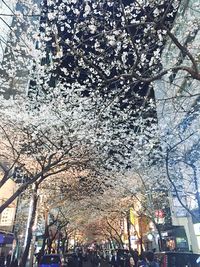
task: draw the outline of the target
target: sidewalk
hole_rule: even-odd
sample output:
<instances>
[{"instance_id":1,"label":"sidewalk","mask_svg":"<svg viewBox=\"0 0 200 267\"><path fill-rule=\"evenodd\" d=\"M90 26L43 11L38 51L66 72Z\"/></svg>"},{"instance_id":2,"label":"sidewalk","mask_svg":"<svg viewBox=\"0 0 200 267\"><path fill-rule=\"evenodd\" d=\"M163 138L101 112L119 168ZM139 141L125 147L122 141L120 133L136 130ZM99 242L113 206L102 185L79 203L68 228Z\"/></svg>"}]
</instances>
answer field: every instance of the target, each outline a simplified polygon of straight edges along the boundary
<instances>
[{"instance_id":1,"label":"sidewalk","mask_svg":"<svg viewBox=\"0 0 200 267\"><path fill-rule=\"evenodd\" d=\"M110 267L109 263L105 262L107 261L102 260L101 263L100 267ZM94 267L92 266L90 261L87 261L83 263L83 267Z\"/></svg>"}]
</instances>

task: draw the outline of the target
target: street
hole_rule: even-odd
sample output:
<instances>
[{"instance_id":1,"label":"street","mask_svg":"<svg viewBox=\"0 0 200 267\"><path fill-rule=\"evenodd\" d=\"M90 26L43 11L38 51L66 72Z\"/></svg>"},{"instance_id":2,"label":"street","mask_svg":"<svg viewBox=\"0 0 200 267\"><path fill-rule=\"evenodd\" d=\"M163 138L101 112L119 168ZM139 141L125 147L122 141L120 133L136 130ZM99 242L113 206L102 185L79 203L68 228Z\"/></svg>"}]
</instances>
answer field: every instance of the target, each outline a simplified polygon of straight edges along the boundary
<instances>
[{"instance_id":1,"label":"street","mask_svg":"<svg viewBox=\"0 0 200 267\"><path fill-rule=\"evenodd\" d=\"M86 261L88 262L84 262L83 267L93 267L90 261ZM102 260L100 267L109 267L110 266L107 262L103 261Z\"/></svg>"},{"instance_id":2,"label":"street","mask_svg":"<svg viewBox=\"0 0 200 267\"><path fill-rule=\"evenodd\" d=\"M200 0L102 0L0 0L0 189L0 267L42 267L46 266L91 267L133 266L139 261L155 266L158 260L161 266L172 267L199 266L195 262L200 260L200 88Z\"/></svg>"}]
</instances>

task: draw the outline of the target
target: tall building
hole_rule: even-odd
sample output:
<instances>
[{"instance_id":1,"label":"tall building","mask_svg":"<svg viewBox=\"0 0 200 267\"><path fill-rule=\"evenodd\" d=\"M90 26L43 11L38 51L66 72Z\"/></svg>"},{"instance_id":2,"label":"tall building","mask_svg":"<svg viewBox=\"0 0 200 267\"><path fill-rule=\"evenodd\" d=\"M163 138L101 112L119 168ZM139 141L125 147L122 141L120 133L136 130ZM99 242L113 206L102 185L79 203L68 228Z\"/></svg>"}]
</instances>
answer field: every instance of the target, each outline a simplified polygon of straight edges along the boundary
<instances>
[{"instance_id":1,"label":"tall building","mask_svg":"<svg viewBox=\"0 0 200 267\"><path fill-rule=\"evenodd\" d=\"M199 195L200 191L199 187L200 183L199 179L200 171L199 167L200 161L200 152L199 154L200 142L199 136L200 130L200 108L199 81L194 79L186 71L172 71L162 79L155 83L155 94L156 98L158 119L163 148L168 154L167 163L168 173L165 175L174 183L175 187L171 184L172 191L171 194L171 201L172 221L174 226L184 226L188 240L190 249L196 252L200 252L200 233L199 229L200 217L200 202ZM191 1L182 0L173 28L172 32L178 39L180 43L188 49L196 61L198 66L200 49L199 18L199 0L189 0ZM176 66L192 66L190 59L178 48L172 40L168 40L162 55L163 68L166 69ZM194 209L197 209L195 218L189 212L193 213ZM183 205L189 209L184 209ZM194 219L196 223L193 226Z\"/></svg>"},{"instance_id":2,"label":"tall building","mask_svg":"<svg viewBox=\"0 0 200 267\"><path fill-rule=\"evenodd\" d=\"M2 62L4 55L7 43L11 29L10 27L12 23L14 10L15 10L15 0L11 1L8 2L10 3L7 3L1 0L0 3L0 25L0 62Z\"/></svg>"},{"instance_id":3,"label":"tall building","mask_svg":"<svg viewBox=\"0 0 200 267\"><path fill-rule=\"evenodd\" d=\"M38 28L37 23L39 17L37 7L40 1L34 0L31 6L29 1L13 0L6 1L0 0L0 86L0 97L8 100L17 98L17 96L26 94L29 81L30 61L32 45L34 45L34 39L33 37L35 29ZM6 256L13 247L14 235L14 228L17 203L17 198L0 214L0 256L2 252ZM0 205L6 201L16 190L16 184L14 180L10 178L0 189ZM0 158L1 164L4 164L3 158Z\"/></svg>"},{"instance_id":4,"label":"tall building","mask_svg":"<svg viewBox=\"0 0 200 267\"><path fill-rule=\"evenodd\" d=\"M6 99L14 99L17 95L26 94L30 78L29 79L29 74L31 67L32 53L34 46L34 36L38 27L37 22L39 21L38 6L41 0L33 0L31 6L29 2L24 1L12 0L8 2L0 0L0 5L0 27L1 31L0 38L0 79L1 87L0 94Z\"/></svg>"}]
</instances>

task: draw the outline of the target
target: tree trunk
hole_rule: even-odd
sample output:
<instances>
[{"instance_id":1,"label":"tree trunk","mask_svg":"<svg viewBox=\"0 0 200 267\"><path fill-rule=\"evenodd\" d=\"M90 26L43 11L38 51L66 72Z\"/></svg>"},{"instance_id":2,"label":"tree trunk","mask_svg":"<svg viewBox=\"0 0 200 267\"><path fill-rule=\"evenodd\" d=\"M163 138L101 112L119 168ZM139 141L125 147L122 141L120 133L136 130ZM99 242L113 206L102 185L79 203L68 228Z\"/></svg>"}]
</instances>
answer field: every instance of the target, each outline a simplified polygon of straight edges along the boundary
<instances>
[{"instance_id":1,"label":"tree trunk","mask_svg":"<svg viewBox=\"0 0 200 267\"><path fill-rule=\"evenodd\" d=\"M45 228L45 233L44 234L42 246L41 251L41 255L44 255L46 243L46 241L48 237L46 234L46 230Z\"/></svg>"},{"instance_id":2,"label":"tree trunk","mask_svg":"<svg viewBox=\"0 0 200 267\"><path fill-rule=\"evenodd\" d=\"M163 251L164 247L163 245L165 245L163 243L162 236L159 224L155 223L154 223L158 232L160 242L159 243L159 251Z\"/></svg>"},{"instance_id":3,"label":"tree trunk","mask_svg":"<svg viewBox=\"0 0 200 267\"><path fill-rule=\"evenodd\" d=\"M43 257L45 250L46 242L49 236L48 221L48 212L46 209L45 214L45 229L44 233L42 246L41 250L41 254Z\"/></svg>"},{"instance_id":4,"label":"tree trunk","mask_svg":"<svg viewBox=\"0 0 200 267\"><path fill-rule=\"evenodd\" d=\"M49 238L48 243L48 254L51 254L52 245L53 241L51 238Z\"/></svg>"},{"instance_id":5,"label":"tree trunk","mask_svg":"<svg viewBox=\"0 0 200 267\"><path fill-rule=\"evenodd\" d=\"M115 242L119 248L123 248L123 242L122 244L121 240L117 239L116 237L112 236L112 240L115 240Z\"/></svg>"},{"instance_id":6,"label":"tree trunk","mask_svg":"<svg viewBox=\"0 0 200 267\"><path fill-rule=\"evenodd\" d=\"M199 213L198 215L200 216L200 200L199 187L198 183L197 170L196 166L193 164L189 165L192 167L194 174L194 182L196 194L195 196L197 200L198 208L198 213Z\"/></svg>"},{"instance_id":7,"label":"tree trunk","mask_svg":"<svg viewBox=\"0 0 200 267\"><path fill-rule=\"evenodd\" d=\"M63 255L65 252L65 250L66 238L65 237L61 239L61 249Z\"/></svg>"},{"instance_id":8,"label":"tree trunk","mask_svg":"<svg viewBox=\"0 0 200 267\"><path fill-rule=\"evenodd\" d=\"M129 251L131 251L131 243L130 230L130 223L129 212L127 215L127 229L128 239L128 243Z\"/></svg>"},{"instance_id":9,"label":"tree trunk","mask_svg":"<svg viewBox=\"0 0 200 267\"><path fill-rule=\"evenodd\" d=\"M26 246L23 253L20 264L20 267L25 267L26 265L27 260L31 243L32 237L32 228L34 225L35 218L37 206L38 197L37 194L37 186L35 186L32 198L32 212L30 220L28 227L27 240Z\"/></svg>"},{"instance_id":10,"label":"tree trunk","mask_svg":"<svg viewBox=\"0 0 200 267\"><path fill-rule=\"evenodd\" d=\"M61 233L59 233L57 244L57 254L59 254L60 250L61 237Z\"/></svg>"},{"instance_id":11,"label":"tree trunk","mask_svg":"<svg viewBox=\"0 0 200 267\"><path fill-rule=\"evenodd\" d=\"M50 254L52 251L52 245L54 241L55 240L57 235L58 235L58 229L55 234L55 235L50 238L50 237L49 235L48 244L48 253Z\"/></svg>"},{"instance_id":12,"label":"tree trunk","mask_svg":"<svg viewBox=\"0 0 200 267\"><path fill-rule=\"evenodd\" d=\"M139 217L139 239L140 249L140 253L144 252L143 251L143 236L142 221L142 217Z\"/></svg>"},{"instance_id":13,"label":"tree trunk","mask_svg":"<svg viewBox=\"0 0 200 267\"><path fill-rule=\"evenodd\" d=\"M70 238L66 237L65 248L65 252L68 252L69 243L69 239Z\"/></svg>"}]
</instances>

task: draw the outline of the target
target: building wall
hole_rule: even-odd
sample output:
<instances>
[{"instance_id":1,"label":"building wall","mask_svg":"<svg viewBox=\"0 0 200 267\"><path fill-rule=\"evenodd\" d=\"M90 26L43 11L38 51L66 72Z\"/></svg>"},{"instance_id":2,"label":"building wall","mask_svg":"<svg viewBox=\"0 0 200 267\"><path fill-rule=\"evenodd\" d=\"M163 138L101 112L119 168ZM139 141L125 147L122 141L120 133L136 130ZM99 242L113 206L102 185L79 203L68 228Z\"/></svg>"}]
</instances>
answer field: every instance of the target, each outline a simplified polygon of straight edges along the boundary
<instances>
[{"instance_id":1,"label":"building wall","mask_svg":"<svg viewBox=\"0 0 200 267\"><path fill-rule=\"evenodd\" d=\"M18 200L14 200L0 215L0 230L1 230L7 231L12 233L15 216L17 201ZM9 179L0 189L0 203L4 203L6 199L7 199L15 192L16 188L16 184L13 180Z\"/></svg>"},{"instance_id":2,"label":"building wall","mask_svg":"<svg viewBox=\"0 0 200 267\"><path fill-rule=\"evenodd\" d=\"M9 27L12 23L13 18L12 14L13 16L12 10L14 13L16 1L14 0L10 0L5 2L9 5L7 5L1 0L0 1L0 22L0 62L2 62L8 38L11 30Z\"/></svg>"},{"instance_id":3,"label":"building wall","mask_svg":"<svg viewBox=\"0 0 200 267\"><path fill-rule=\"evenodd\" d=\"M199 151L200 145L200 85L199 81L189 78L186 72L181 71L177 73L170 73L161 80L157 81L154 86L157 106L157 112L161 139L164 151L168 147L176 146L174 150L174 154L171 153L171 167L174 163L174 172L171 170L171 177L177 186L180 196L184 203L191 211L198 206L195 197L195 192L199 186L200 168L200 155ZM200 51L199 16L200 0L183 0L172 31L178 39L181 44L185 44L192 54L194 58L198 59ZM198 246L190 214L184 211L182 205L175 205L178 201L173 193L171 197L172 215L172 219L173 225L184 225L190 246L195 252L200 252ZM180 65L191 66L191 62L181 54L179 49L174 44L169 39L162 56L162 62L165 69L175 65ZM177 164L178 157L186 160L184 162Z\"/></svg>"},{"instance_id":4,"label":"building wall","mask_svg":"<svg viewBox=\"0 0 200 267\"><path fill-rule=\"evenodd\" d=\"M37 8L41 1L37 0L28 1L14 0L5 1L8 5L7 9L4 4L0 1L3 11L0 7L0 12L10 15L5 17L0 14L0 30L2 30L2 38L0 32L0 41L2 45L0 49L0 80L1 86L0 95L3 95L4 99L10 99L15 98L20 95L23 97L27 94L29 83L30 77L29 75L32 69L32 61L35 55L35 39L39 30L39 11Z\"/></svg>"}]
</instances>

